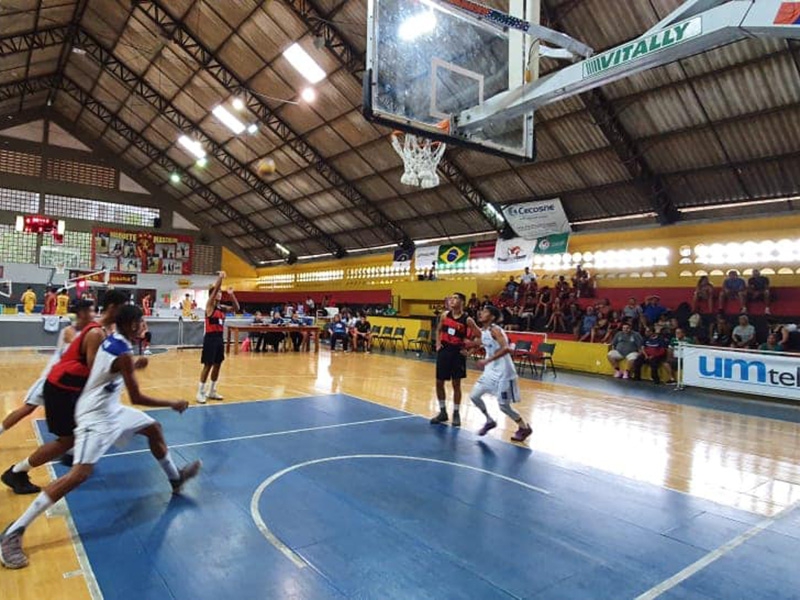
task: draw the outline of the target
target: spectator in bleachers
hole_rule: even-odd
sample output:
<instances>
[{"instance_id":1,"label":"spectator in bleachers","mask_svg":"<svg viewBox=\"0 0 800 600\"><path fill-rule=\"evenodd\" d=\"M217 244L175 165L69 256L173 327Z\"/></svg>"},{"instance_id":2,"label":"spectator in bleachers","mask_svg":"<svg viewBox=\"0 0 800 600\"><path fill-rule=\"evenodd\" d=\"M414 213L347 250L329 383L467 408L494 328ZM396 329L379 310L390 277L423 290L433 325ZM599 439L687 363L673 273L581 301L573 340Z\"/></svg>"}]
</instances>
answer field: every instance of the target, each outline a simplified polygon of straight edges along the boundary
<instances>
[{"instance_id":1,"label":"spectator in bleachers","mask_svg":"<svg viewBox=\"0 0 800 600\"><path fill-rule=\"evenodd\" d=\"M622 321L619 311L611 311L611 312L608 318L608 327L605 336L599 341L602 343L608 344L621 329Z\"/></svg>"},{"instance_id":2,"label":"spectator in bleachers","mask_svg":"<svg viewBox=\"0 0 800 600\"><path fill-rule=\"evenodd\" d=\"M772 333L769 333L766 342L759 346L759 350L763 351L778 352L783 352L784 349L782 345L778 340L776 334Z\"/></svg>"},{"instance_id":3,"label":"spectator in bleachers","mask_svg":"<svg viewBox=\"0 0 800 600\"><path fill-rule=\"evenodd\" d=\"M583 297L593 297L592 279L589 273L579 264L576 268L575 274L572 278L572 283L576 293L576 297L580 298Z\"/></svg>"},{"instance_id":4,"label":"spectator in bleachers","mask_svg":"<svg viewBox=\"0 0 800 600\"><path fill-rule=\"evenodd\" d=\"M589 339L591 343L605 339L608 332L609 322L609 317L601 311L599 309L596 313L597 319L596 323L592 329Z\"/></svg>"},{"instance_id":5,"label":"spectator in bleachers","mask_svg":"<svg viewBox=\"0 0 800 600\"><path fill-rule=\"evenodd\" d=\"M692 312L700 312L700 303L705 302L709 313L713 312L715 288L711 283L708 276L700 276L693 295L692 306Z\"/></svg>"},{"instance_id":6,"label":"spectator in bleachers","mask_svg":"<svg viewBox=\"0 0 800 600\"><path fill-rule=\"evenodd\" d=\"M630 322L633 330L638 330L642 319L642 308L635 297L630 297L627 304L622 308L622 319Z\"/></svg>"},{"instance_id":7,"label":"spectator in bleachers","mask_svg":"<svg viewBox=\"0 0 800 600\"><path fill-rule=\"evenodd\" d=\"M510 300L516 301L518 295L518 291L519 285L516 281L513 275L511 275L508 281L505 285L503 290L501 293L501 297Z\"/></svg>"},{"instance_id":8,"label":"spectator in bleachers","mask_svg":"<svg viewBox=\"0 0 800 600\"><path fill-rule=\"evenodd\" d=\"M556 298L561 300L565 300L569 298L570 292L570 286L563 275L561 275L555 285L555 292Z\"/></svg>"},{"instance_id":9,"label":"spectator in bleachers","mask_svg":"<svg viewBox=\"0 0 800 600\"><path fill-rule=\"evenodd\" d=\"M480 309L480 302L478 298L476 293L473 292L467 304L466 308L468 315L476 320L478 312Z\"/></svg>"},{"instance_id":10,"label":"spectator in bleachers","mask_svg":"<svg viewBox=\"0 0 800 600\"><path fill-rule=\"evenodd\" d=\"M521 286L520 293L525 293L530 290L536 287L536 276L531 272L529 267L525 267L525 268L520 280Z\"/></svg>"},{"instance_id":11,"label":"spectator in bleachers","mask_svg":"<svg viewBox=\"0 0 800 600\"><path fill-rule=\"evenodd\" d=\"M493 303L489 296L490 295L484 295L482 299L481 306L481 308L485 308L487 306L493 306Z\"/></svg>"},{"instance_id":12,"label":"spectator in bleachers","mask_svg":"<svg viewBox=\"0 0 800 600\"><path fill-rule=\"evenodd\" d=\"M565 324L563 307L565 303L558 297L552 301L552 313L546 325L545 329L553 332L557 332L560 326L561 331L565 333L568 331Z\"/></svg>"},{"instance_id":13,"label":"spectator in bleachers","mask_svg":"<svg viewBox=\"0 0 800 600\"><path fill-rule=\"evenodd\" d=\"M723 313L719 313L714 321L709 328L709 341L712 346L729 347L732 339L731 334L731 328Z\"/></svg>"},{"instance_id":14,"label":"spectator in bleachers","mask_svg":"<svg viewBox=\"0 0 800 600\"><path fill-rule=\"evenodd\" d=\"M598 319L593 306L588 306L585 313L574 330L575 335L578 341L585 341L589 340L594 329L597 323Z\"/></svg>"},{"instance_id":15,"label":"spectator in bleachers","mask_svg":"<svg viewBox=\"0 0 800 600\"><path fill-rule=\"evenodd\" d=\"M575 302L571 302L569 305L567 310L564 315L564 319L565 331L573 331L575 327L579 322L582 316L582 312L579 305Z\"/></svg>"},{"instance_id":16,"label":"spectator in bleachers","mask_svg":"<svg viewBox=\"0 0 800 600\"><path fill-rule=\"evenodd\" d=\"M754 269L751 278L747 281L746 299L742 311L746 313L747 307L747 303L760 300L764 302L766 315L771 315L770 304L770 282L768 278L762 275L758 269Z\"/></svg>"},{"instance_id":17,"label":"spectator in bleachers","mask_svg":"<svg viewBox=\"0 0 800 600\"><path fill-rule=\"evenodd\" d=\"M652 326L656 333L660 334L663 332L670 333L675 329L670 326L671 320L668 313L664 312L659 318Z\"/></svg>"},{"instance_id":18,"label":"spectator in bleachers","mask_svg":"<svg viewBox=\"0 0 800 600\"><path fill-rule=\"evenodd\" d=\"M719 294L719 310L724 311L727 300L737 298L740 302L741 312L745 312L746 308L747 295L746 284L737 271L732 269L728 273L726 278L723 282L722 288Z\"/></svg>"},{"instance_id":19,"label":"spectator in bleachers","mask_svg":"<svg viewBox=\"0 0 800 600\"><path fill-rule=\"evenodd\" d=\"M547 321L551 304L553 299L552 292L549 286L544 286L539 291L537 304L534 313L534 321L541 313L545 321Z\"/></svg>"},{"instance_id":20,"label":"spectator in bleachers","mask_svg":"<svg viewBox=\"0 0 800 600\"><path fill-rule=\"evenodd\" d=\"M632 368L639 356L643 345L643 338L638 332L632 331L630 322L624 321L620 332L615 335L611 342L609 351L607 357L615 372L613 377L618 378L629 379L630 375L630 369ZM627 367L624 371L620 369L620 365L623 360L627 362Z\"/></svg>"},{"instance_id":21,"label":"spectator in bleachers","mask_svg":"<svg viewBox=\"0 0 800 600\"><path fill-rule=\"evenodd\" d=\"M745 315L740 315L738 319L738 324L733 330L731 347L736 348L752 348L756 345L755 328L749 321L749 318Z\"/></svg>"},{"instance_id":22,"label":"spectator in bleachers","mask_svg":"<svg viewBox=\"0 0 800 600\"><path fill-rule=\"evenodd\" d=\"M668 344L664 337L657 332L651 326L645 329L645 336L641 354L639 358L634 365L634 379L639 380L641 376L641 369L645 364L650 367L651 375L653 382L657 384L661 384L659 370L661 364L665 362L667 358L667 348Z\"/></svg>"},{"instance_id":23,"label":"spectator in bleachers","mask_svg":"<svg viewBox=\"0 0 800 600\"><path fill-rule=\"evenodd\" d=\"M772 332L775 334L778 341L786 352L796 353L800 353L800 330L796 324L779 324L773 327Z\"/></svg>"},{"instance_id":24,"label":"spectator in bleachers","mask_svg":"<svg viewBox=\"0 0 800 600\"><path fill-rule=\"evenodd\" d=\"M652 295L646 299L647 303L642 312L643 314L643 319L646 325L650 326L654 326L664 314L669 310L660 304L660 297L657 295Z\"/></svg>"},{"instance_id":25,"label":"spectator in bleachers","mask_svg":"<svg viewBox=\"0 0 800 600\"><path fill-rule=\"evenodd\" d=\"M675 374L678 369L678 361L681 356L681 344L694 344L695 340L690 336L685 333L684 329L679 327L674 330L674 333L670 340L667 355L667 360L666 364L669 375L669 379L668 383L673 383L675 380Z\"/></svg>"}]
</instances>

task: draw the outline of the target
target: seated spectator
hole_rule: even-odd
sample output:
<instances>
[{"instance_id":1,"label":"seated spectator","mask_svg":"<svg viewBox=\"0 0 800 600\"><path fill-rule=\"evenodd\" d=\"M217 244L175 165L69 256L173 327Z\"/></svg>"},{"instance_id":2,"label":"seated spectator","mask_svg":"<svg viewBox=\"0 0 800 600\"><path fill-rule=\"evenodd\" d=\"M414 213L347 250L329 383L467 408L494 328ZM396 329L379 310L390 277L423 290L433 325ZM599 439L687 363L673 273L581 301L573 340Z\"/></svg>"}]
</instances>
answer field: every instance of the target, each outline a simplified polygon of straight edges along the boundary
<instances>
[{"instance_id":1,"label":"seated spectator","mask_svg":"<svg viewBox=\"0 0 800 600\"><path fill-rule=\"evenodd\" d=\"M715 320L709 327L709 341L712 346L727 347L731 345L731 329L730 325L723 314L718 314Z\"/></svg>"},{"instance_id":2,"label":"seated spectator","mask_svg":"<svg viewBox=\"0 0 800 600\"><path fill-rule=\"evenodd\" d=\"M645 337L640 356L634 366L634 379L639 380L641 373L641 368L646 364L650 367L652 380L655 384L660 384L660 378L659 371L660 365L666 361L667 357L667 341L658 333L652 327L648 327L645 331Z\"/></svg>"},{"instance_id":3,"label":"seated spectator","mask_svg":"<svg viewBox=\"0 0 800 600\"><path fill-rule=\"evenodd\" d=\"M736 270L730 270L726 278L723 282L722 288L719 294L719 310L724 311L727 300L736 298L740 301L741 313L746 311L747 292L745 281L741 278Z\"/></svg>"},{"instance_id":4,"label":"seated spectator","mask_svg":"<svg viewBox=\"0 0 800 600\"><path fill-rule=\"evenodd\" d=\"M303 334L299 332L292 332L289 334L290 340L291 339L294 352L299 352L303 341ZM298 313L294 313L291 318L287 325L294 326L300 326L303 324Z\"/></svg>"},{"instance_id":5,"label":"seated spectator","mask_svg":"<svg viewBox=\"0 0 800 600\"><path fill-rule=\"evenodd\" d=\"M745 315L740 315L738 319L738 324L733 330L731 346L733 348L750 348L754 347L756 343L755 333L755 327L749 323L749 318Z\"/></svg>"},{"instance_id":6,"label":"seated spectator","mask_svg":"<svg viewBox=\"0 0 800 600\"><path fill-rule=\"evenodd\" d=\"M764 343L759 346L759 350L763 351L778 352L783 352L783 345L778 342L778 339L775 333L769 333L767 339L766 343Z\"/></svg>"},{"instance_id":7,"label":"seated spectator","mask_svg":"<svg viewBox=\"0 0 800 600\"><path fill-rule=\"evenodd\" d=\"M505 285L503 290L500 297L516 301L518 293L518 289L519 285L515 280L514 275L510 276L508 281Z\"/></svg>"},{"instance_id":8,"label":"seated spectator","mask_svg":"<svg viewBox=\"0 0 800 600\"><path fill-rule=\"evenodd\" d=\"M694 338L686 334L683 328L678 327L674 330L674 334L670 340L669 344L666 364L669 375L669 379L668 383L675 383L675 374L678 369L678 361L682 353L681 344L695 344Z\"/></svg>"},{"instance_id":9,"label":"seated spectator","mask_svg":"<svg viewBox=\"0 0 800 600\"><path fill-rule=\"evenodd\" d=\"M262 332L253 332L249 334L251 349L254 352L260 352L264 349L265 339L265 334ZM266 321L260 311L255 311L252 323L254 325L263 325Z\"/></svg>"},{"instance_id":10,"label":"seated spectator","mask_svg":"<svg viewBox=\"0 0 800 600\"><path fill-rule=\"evenodd\" d=\"M622 319L630 322L633 330L638 330L640 326L642 318L642 308L635 297L630 297L627 304L622 310Z\"/></svg>"},{"instance_id":11,"label":"seated spectator","mask_svg":"<svg viewBox=\"0 0 800 600\"><path fill-rule=\"evenodd\" d=\"M797 324L778 324L772 328L772 332L775 334L779 344L783 347L784 351L794 353L800 353L800 330Z\"/></svg>"},{"instance_id":12,"label":"seated spectator","mask_svg":"<svg viewBox=\"0 0 800 600\"><path fill-rule=\"evenodd\" d=\"M692 307L692 312L699 312L701 303L706 303L708 314L713 312L715 288L711 283L708 276L701 276L697 284L693 294Z\"/></svg>"},{"instance_id":13,"label":"seated spectator","mask_svg":"<svg viewBox=\"0 0 800 600\"><path fill-rule=\"evenodd\" d=\"M536 308L537 298L532 294L525 295L525 297L523 306L520 313L520 326L523 331L532 331L533 327L534 313Z\"/></svg>"},{"instance_id":14,"label":"seated spectator","mask_svg":"<svg viewBox=\"0 0 800 600\"><path fill-rule=\"evenodd\" d=\"M264 334L264 340L265 346L264 348L265 352L268 346L272 346L275 352L278 352L281 344L285 338L285 334L282 332L269 332ZM276 310L273 313L273 318L266 324L273 325L283 325L284 321L280 312Z\"/></svg>"},{"instance_id":15,"label":"seated spectator","mask_svg":"<svg viewBox=\"0 0 800 600\"><path fill-rule=\"evenodd\" d=\"M608 332L609 322L609 318L600 311L596 311L597 319L595 326L592 329L589 341L592 343L605 339Z\"/></svg>"},{"instance_id":16,"label":"seated spectator","mask_svg":"<svg viewBox=\"0 0 800 600\"><path fill-rule=\"evenodd\" d=\"M339 314L335 314L329 326L329 329L331 333L330 343L331 351L335 351L336 349L337 342L341 340L344 351L349 353L348 342L348 337L347 326L342 320Z\"/></svg>"},{"instance_id":17,"label":"seated spectator","mask_svg":"<svg viewBox=\"0 0 800 600\"><path fill-rule=\"evenodd\" d=\"M608 344L621 329L622 321L619 311L611 311L610 315L608 318L608 325L606 334L600 341L601 343Z\"/></svg>"},{"instance_id":18,"label":"seated spectator","mask_svg":"<svg viewBox=\"0 0 800 600\"><path fill-rule=\"evenodd\" d=\"M653 325L653 329L659 334L663 332L671 333L675 329L670 326L671 320L668 313L664 312L659 318Z\"/></svg>"},{"instance_id":19,"label":"seated spectator","mask_svg":"<svg viewBox=\"0 0 800 600\"><path fill-rule=\"evenodd\" d=\"M467 304L466 310L470 317L476 320L478 312L480 309L480 302L478 298L476 293L473 292Z\"/></svg>"},{"instance_id":20,"label":"seated spectator","mask_svg":"<svg viewBox=\"0 0 800 600\"><path fill-rule=\"evenodd\" d=\"M565 334L567 331L564 318L563 306L564 302L558 297L552 301L552 313L545 327L546 330L550 330L555 333L559 327Z\"/></svg>"},{"instance_id":21,"label":"seated spectator","mask_svg":"<svg viewBox=\"0 0 800 600\"><path fill-rule=\"evenodd\" d=\"M576 338L580 341L587 341L591 336L593 330L597 323L597 316L594 311L594 307L588 306L586 310L586 313L579 322L574 331Z\"/></svg>"},{"instance_id":22,"label":"seated spectator","mask_svg":"<svg viewBox=\"0 0 800 600\"><path fill-rule=\"evenodd\" d=\"M493 306L493 302L492 301L488 295L484 295L481 304L481 308L484 308L488 306Z\"/></svg>"},{"instance_id":23,"label":"seated spectator","mask_svg":"<svg viewBox=\"0 0 800 600\"><path fill-rule=\"evenodd\" d=\"M523 295L536 287L536 276L531 272L529 267L525 267L524 271L520 279L520 294Z\"/></svg>"},{"instance_id":24,"label":"seated spectator","mask_svg":"<svg viewBox=\"0 0 800 600\"><path fill-rule=\"evenodd\" d=\"M371 324L367 319L366 314L362 312L354 326L352 332L353 349L357 351L359 347L363 347L367 353L371 352L372 341Z\"/></svg>"},{"instance_id":25,"label":"seated spectator","mask_svg":"<svg viewBox=\"0 0 800 600\"><path fill-rule=\"evenodd\" d=\"M555 285L555 293L557 298L561 300L565 300L569 297L570 293L570 286L563 275L561 275Z\"/></svg>"},{"instance_id":26,"label":"seated spectator","mask_svg":"<svg viewBox=\"0 0 800 600\"><path fill-rule=\"evenodd\" d=\"M653 327L656 324L664 313L668 312L668 309L660 305L660 297L657 295L652 295L646 299L647 303L642 312L645 325Z\"/></svg>"},{"instance_id":27,"label":"seated spectator","mask_svg":"<svg viewBox=\"0 0 800 600\"><path fill-rule=\"evenodd\" d=\"M582 312L580 306L575 302L571 302L567 310L564 315L564 319L565 331L573 331L575 327L579 322L582 317Z\"/></svg>"},{"instance_id":28,"label":"seated spectator","mask_svg":"<svg viewBox=\"0 0 800 600\"><path fill-rule=\"evenodd\" d=\"M609 351L607 357L615 372L613 377L618 378L629 379L630 375L630 370L638 359L643 345L643 338L639 333L632 331L630 323L623 320L621 331L616 334L611 342ZM623 371L620 368L620 364L624 359L627 363L627 369Z\"/></svg>"},{"instance_id":29,"label":"seated spectator","mask_svg":"<svg viewBox=\"0 0 800 600\"><path fill-rule=\"evenodd\" d=\"M770 304L770 282L768 278L761 275L760 270L754 268L752 276L747 282L746 299L742 311L747 312L747 303L760 300L764 302L765 307L764 311L766 315L771 315Z\"/></svg>"},{"instance_id":30,"label":"seated spectator","mask_svg":"<svg viewBox=\"0 0 800 600\"><path fill-rule=\"evenodd\" d=\"M585 297L593 297L592 280L588 271L584 270L581 265L577 265L575 274L572 278L572 283L578 298Z\"/></svg>"},{"instance_id":31,"label":"seated spectator","mask_svg":"<svg viewBox=\"0 0 800 600\"><path fill-rule=\"evenodd\" d=\"M535 309L533 318L536 319L539 315L541 313L544 319L548 319L550 307L552 303L553 297L551 290L548 285L541 288L538 294L538 301Z\"/></svg>"}]
</instances>

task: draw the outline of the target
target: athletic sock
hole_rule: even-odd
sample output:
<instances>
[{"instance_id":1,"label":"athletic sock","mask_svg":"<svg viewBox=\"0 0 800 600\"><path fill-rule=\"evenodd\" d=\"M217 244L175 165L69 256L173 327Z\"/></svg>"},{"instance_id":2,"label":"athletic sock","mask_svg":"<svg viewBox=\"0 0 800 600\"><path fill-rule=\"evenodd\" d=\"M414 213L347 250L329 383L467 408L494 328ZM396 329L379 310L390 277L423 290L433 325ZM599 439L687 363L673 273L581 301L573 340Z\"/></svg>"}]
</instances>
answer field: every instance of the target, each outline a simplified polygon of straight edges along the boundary
<instances>
[{"instance_id":1,"label":"athletic sock","mask_svg":"<svg viewBox=\"0 0 800 600\"><path fill-rule=\"evenodd\" d=\"M53 505L53 501L49 498L45 492L40 492L21 517L8 527L7 532L11 533L20 529L26 528L40 515L46 511L49 507Z\"/></svg>"},{"instance_id":2,"label":"athletic sock","mask_svg":"<svg viewBox=\"0 0 800 600\"><path fill-rule=\"evenodd\" d=\"M440 400L438 401L440 410L444 411L445 409L446 411L446 401L444 400Z\"/></svg>"},{"instance_id":3,"label":"athletic sock","mask_svg":"<svg viewBox=\"0 0 800 600\"><path fill-rule=\"evenodd\" d=\"M216 381L212 381L210 385L210 394L215 394L217 391L216 387L217 383Z\"/></svg>"},{"instance_id":4,"label":"athletic sock","mask_svg":"<svg viewBox=\"0 0 800 600\"><path fill-rule=\"evenodd\" d=\"M169 451L162 459L158 459L159 464L162 468L170 481L176 481L180 478L180 474L171 457Z\"/></svg>"},{"instance_id":5,"label":"athletic sock","mask_svg":"<svg viewBox=\"0 0 800 600\"><path fill-rule=\"evenodd\" d=\"M14 473L27 472L31 470L31 466L28 457L13 466L12 471Z\"/></svg>"},{"instance_id":6,"label":"athletic sock","mask_svg":"<svg viewBox=\"0 0 800 600\"><path fill-rule=\"evenodd\" d=\"M455 413L459 413L460 405L456 404L454 407L453 412Z\"/></svg>"},{"instance_id":7,"label":"athletic sock","mask_svg":"<svg viewBox=\"0 0 800 600\"><path fill-rule=\"evenodd\" d=\"M204 382L200 382L198 385L198 393L205 394L205 384Z\"/></svg>"}]
</instances>

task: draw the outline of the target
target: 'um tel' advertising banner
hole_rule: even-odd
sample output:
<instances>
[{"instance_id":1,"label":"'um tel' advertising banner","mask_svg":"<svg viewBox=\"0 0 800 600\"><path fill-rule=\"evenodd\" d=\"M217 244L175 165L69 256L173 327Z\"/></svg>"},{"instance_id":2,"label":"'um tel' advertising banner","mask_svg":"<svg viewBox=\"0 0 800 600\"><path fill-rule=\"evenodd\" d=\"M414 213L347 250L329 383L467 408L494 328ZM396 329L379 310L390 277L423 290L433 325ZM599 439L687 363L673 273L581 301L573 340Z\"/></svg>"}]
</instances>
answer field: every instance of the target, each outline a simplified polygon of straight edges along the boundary
<instances>
[{"instance_id":1,"label":"'um tel' advertising banner","mask_svg":"<svg viewBox=\"0 0 800 600\"><path fill-rule=\"evenodd\" d=\"M688 385L758 395L784 398L800 402L800 355L764 354L752 352L742 352L708 347L687 345L683 352L683 384Z\"/></svg>"}]
</instances>

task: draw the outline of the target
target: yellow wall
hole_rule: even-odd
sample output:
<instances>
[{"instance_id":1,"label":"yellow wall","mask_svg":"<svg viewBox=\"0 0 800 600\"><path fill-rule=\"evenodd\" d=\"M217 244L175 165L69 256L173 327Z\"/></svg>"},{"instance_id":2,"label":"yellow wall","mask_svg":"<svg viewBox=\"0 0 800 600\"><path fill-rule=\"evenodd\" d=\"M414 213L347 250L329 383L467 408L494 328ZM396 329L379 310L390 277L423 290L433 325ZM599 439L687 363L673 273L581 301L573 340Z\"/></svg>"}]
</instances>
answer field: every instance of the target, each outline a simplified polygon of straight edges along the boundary
<instances>
[{"instance_id":1,"label":"yellow wall","mask_svg":"<svg viewBox=\"0 0 800 600\"><path fill-rule=\"evenodd\" d=\"M660 270L663 276L646 278L634 278L627 274L623 278L616 272L614 278L607 277L609 271L597 270L599 287L650 287L657 288L694 286L696 277L681 277L681 272L687 270L696 271L701 268L711 272L711 267L679 264L679 248L685 245L693 247L701 243L756 241L796 236L800 226L800 215L785 214L761 219L746 219L712 222L708 221L678 224L662 227L575 234L570 239L570 252L577 252L662 246L671 248L670 266L650 269L654 274ZM432 310L428 313L419 313L431 304L441 302L444 296L459 290L469 296L473 291L479 295L498 293L509 274L465 275L450 276L439 272L440 280L436 282L418 282L413 274L407 277L387 277L372 279L351 279L323 282L299 282L283 289L301 291L326 291L382 289L391 289L402 314L433 314ZM259 287L256 277L260 276L311 273L328 270L391 265L392 254L356 255L344 259L295 264L253 269L227 250L223 250L223 266L231 278L231 283L236 289L272 291L282 289L277 287ZM800 274L770 276L775 286L800 286ZM539 276L548 281L563 273L555 272L538 272ZM712 282L718 285L723 277L712 277ZM800 265L792 265L796 270Z\"/></svg>"}]
</instances>

